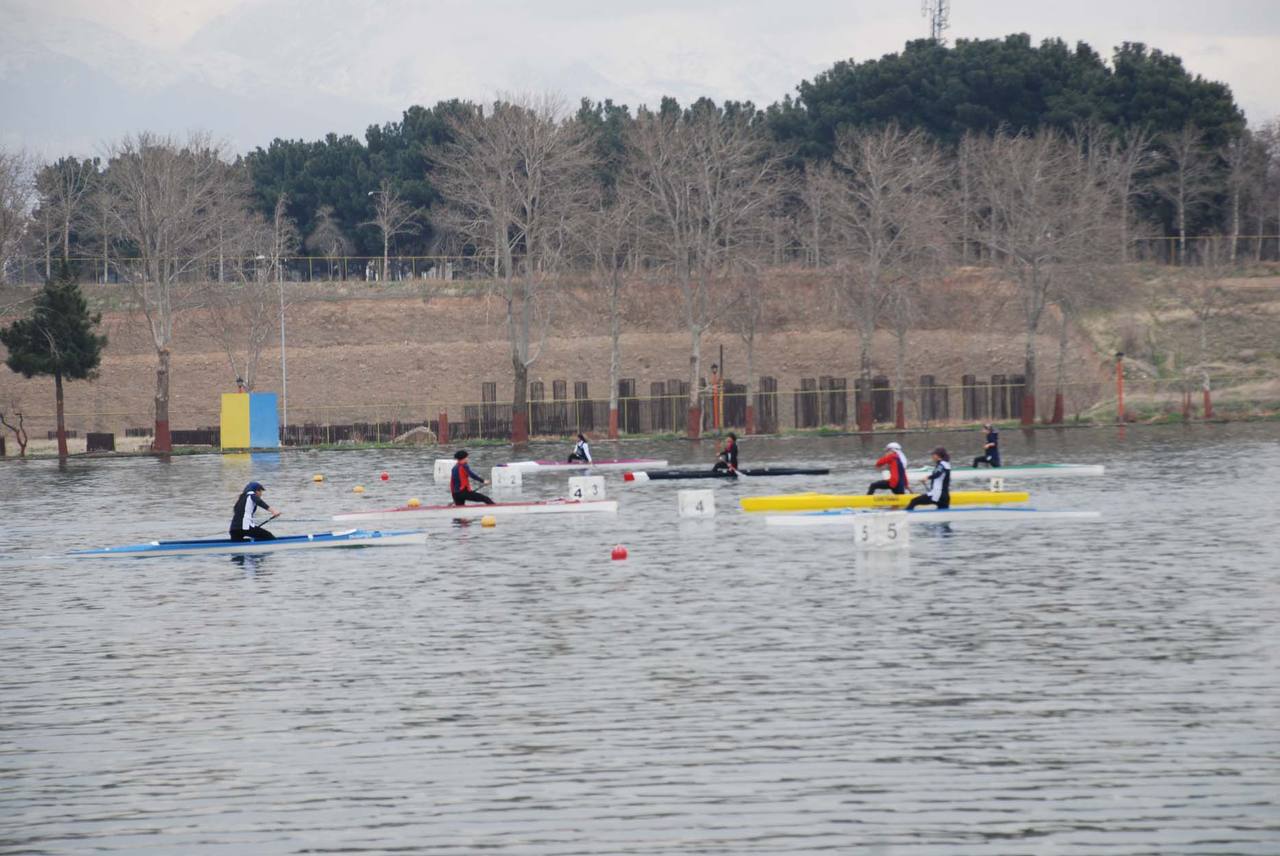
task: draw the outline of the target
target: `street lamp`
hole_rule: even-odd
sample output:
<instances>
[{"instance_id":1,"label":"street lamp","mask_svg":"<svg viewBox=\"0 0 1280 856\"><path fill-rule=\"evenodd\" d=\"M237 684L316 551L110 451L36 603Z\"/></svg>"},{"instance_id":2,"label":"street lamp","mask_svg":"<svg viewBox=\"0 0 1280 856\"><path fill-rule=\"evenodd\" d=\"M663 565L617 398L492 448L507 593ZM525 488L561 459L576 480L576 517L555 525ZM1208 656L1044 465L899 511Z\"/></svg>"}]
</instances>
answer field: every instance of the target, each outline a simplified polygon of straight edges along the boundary
<instances>
[{"instance_id":1,"label":"street lamp","mask_svg":"<svg viewBox=\"0 0 1280 856\"><path fill-rule=\"evenodd\" d=\"M277 274L279 301L280 334L281 338L280 349L280 355L282 379L282 428L287 429L287 373L286 350L285 321L285 309L283 287L282 265L277 261ZM260 261L266 260L265 255L259 255L255 258Z\"/></svg>"}]
</instances>

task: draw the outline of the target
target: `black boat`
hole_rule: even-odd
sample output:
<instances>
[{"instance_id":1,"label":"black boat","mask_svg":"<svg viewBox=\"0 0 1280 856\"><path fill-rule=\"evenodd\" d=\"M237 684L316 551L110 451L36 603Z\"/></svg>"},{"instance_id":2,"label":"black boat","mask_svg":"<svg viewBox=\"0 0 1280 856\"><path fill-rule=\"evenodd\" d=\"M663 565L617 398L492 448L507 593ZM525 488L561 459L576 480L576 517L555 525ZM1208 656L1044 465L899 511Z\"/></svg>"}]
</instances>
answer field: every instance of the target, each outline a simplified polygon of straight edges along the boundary
<instances>
[{"instance_id":1,"label":"black boat","mask_svg":"<svg viewBox=\"0 0 1280 856\"><path fill-rule=\"evenodd\" d=\"M678 480L689 479L738 478L736 474L726 469L715 470L709 469L661 469L663 470L625 472L624 481L642 482L656 480ZM802 476L825 475L831 472L826 468L762 467L757 468L744 468L740 470L741 475L748 478L782 476Z\"/></svg>"}]
</instances>

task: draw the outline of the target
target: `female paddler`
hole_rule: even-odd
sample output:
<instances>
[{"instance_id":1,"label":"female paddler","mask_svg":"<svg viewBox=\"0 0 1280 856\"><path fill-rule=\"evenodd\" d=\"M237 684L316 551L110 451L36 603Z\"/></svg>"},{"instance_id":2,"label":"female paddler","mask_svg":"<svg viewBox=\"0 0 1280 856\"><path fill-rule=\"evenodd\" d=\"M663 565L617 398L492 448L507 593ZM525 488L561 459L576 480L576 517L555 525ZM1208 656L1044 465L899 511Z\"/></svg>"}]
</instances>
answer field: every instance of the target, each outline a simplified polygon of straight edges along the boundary
<instances>
[{"instance_id":1,"label":"female paddler","mask_svg":"<svg viewBox=\"0 0 1280 856\"><path fill-rule=\"evenodd\" d=\"M729 432L724 442L723 448L718 454L716 462L713 467L713 471L727 470L734 475L738 475L738 449L737 438L735 432Z\"/></svg>"},{"instance_id":2,"label":"female paddler","mask_svg":"<svg viewBox=\"0 0 1280 856\"><path fill-rule=\"evenodd\" d=\"M886 452L875 464L878 469L887 469L889 474L888 478L875 481L870 484L866 495L872 495L879 489L888 489L894 494L903 494L907 492L909 486L907 470L907 460L900 445L896 442L890 442L885 446Z\"/></svg>"},{"instance_id":3,"label":"female paddler","mask_svg":"<svg viewBox=\"0 0 1280 856\"><path fill-rule=\"evenodd\" d=\"M1001 466L999 446L999 436L992 424L988 423L982 425L985 437L982 455L973 459L973 468L985 463L992 467L997 468Z\"/></svg>"},{"instance_id":4,"label":"female paddler","mask_svg":"<svg viewBox=\"0 0 1280 856\"><path fill-rule=\"evenodd\" d=\"M926 491L914 497L908 505L906 510L910 511L922 505L933 505L940 509L950 508L950 489L951 468L949 454L945 448L940 446L932 450L933 469L926 479Z\"/></svg>"},{"instance_id":5,"label":"female paddler","mask_svg":"<svg viewBox=\"0 0 1280 856\"><path fill-rule=\"evenodd\" d=\"M486 504L494 504L493 500L486 496L471 489L471 479L476 480L481 485L485 484L485 480L472 470L467 462L469 454L466 450L458 450L454 455L456 463L451 469L450 488L453 501L456 506L464 506L468 500Z\"/></svg>"},{"instance_id":6,"label":"female paddler","mask_svg":"<svg viewBox=\"0 0 1280 856\"><path fill-rule=\"evenodd\" d=\"M583 433L578 433L576 445L568 457L567 462L572 463L579 461L590 465L592 461L588 442Z\"/></svg>"},{"instance_id":7,"label":"female paddler","mask_svg":"<svg viewBox=\"0 0 1280 856\"><path fill-rule=\"evenodd\" d=\"M260 525L254 523L253 516L259 508L270 514L269 520L278 517L281 512L270 507L262 498L265 488L261 483L254 481L247 484L240 494L233 508L233 514L229 528L230 541L261 541L274 540L275 536Z\"/></svg>"}]
</instances>

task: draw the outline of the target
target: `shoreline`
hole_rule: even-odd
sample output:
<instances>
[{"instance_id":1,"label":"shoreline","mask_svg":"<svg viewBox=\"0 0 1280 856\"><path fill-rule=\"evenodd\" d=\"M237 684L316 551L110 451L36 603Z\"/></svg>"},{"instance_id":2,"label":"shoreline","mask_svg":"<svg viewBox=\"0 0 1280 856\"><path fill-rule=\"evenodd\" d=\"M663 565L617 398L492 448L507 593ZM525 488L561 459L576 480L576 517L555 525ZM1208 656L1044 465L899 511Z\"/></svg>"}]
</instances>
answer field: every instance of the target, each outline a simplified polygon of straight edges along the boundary
<instances>
[{"instance_id":1,"label":"shoreline","mask_svg":"<svg viewBox=\"0 0 1280 856\"><path fill-rule=\"evenodd\" d=\"M453 449L463 446L475 448L521 448L563 446L569 437L534 437L518 447L509 441L488 439L475 439L447 445L415 445L386 442L343 443L235 449L224 449L200 446L176 446L171 452L163 453L146 450L107 452L75 452L68 455L67 460L105 460L150 457L154 458L299 452L341 451ZM1050 430L1074 430L1094 428L1131 428L1136 429L1177 425L1217 425L1280 422L1280 411L1258 415L1186 420L1178 417L1120 423L1082 420L1053 424L1022 425L1016 420L997 421L993 423L1000 431L1036 432ZM778 433L743 435L743 439L772 439L906 435L930 433L971 433L981 427L981 422L960 425L908 428L875 428L869 432L831 428L793 429ZM614 444L681 441L692 443L720 440L726 432L708 433L695 440L679 434L663 433L630 435L613 440L602 438L593 439L591 443L598 448ZM8 454L0 459L0 463L59 460L56 452L38 451L23 456Z\"/></svg>"}]
</instances>

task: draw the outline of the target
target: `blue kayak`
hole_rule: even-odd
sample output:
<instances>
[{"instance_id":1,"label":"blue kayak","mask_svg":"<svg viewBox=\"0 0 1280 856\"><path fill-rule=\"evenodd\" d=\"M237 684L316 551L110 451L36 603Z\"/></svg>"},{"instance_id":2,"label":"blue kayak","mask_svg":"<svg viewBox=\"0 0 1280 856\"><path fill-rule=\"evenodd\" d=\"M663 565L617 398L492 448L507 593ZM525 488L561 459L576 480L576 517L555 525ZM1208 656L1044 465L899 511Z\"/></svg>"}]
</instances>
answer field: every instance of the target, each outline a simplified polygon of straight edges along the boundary
<instances>
[{"instance_id":1,"label":"blue kayak","mask_svg":"<svg viewBox=\"0 0 1280 856\"><path fill-rule=\"evenodd\" d=\"M389 531L353 529L349 530L281 537L266 541L232 541L228 539L210 539L171 541L155 541L139 544L75 551L68 554L77 557L151 556L189 554L259 554L298 549L331 548L349 548L404 545L421 545L426 543L427 533L421 530Z\"/></svg>"}]
</instances>

